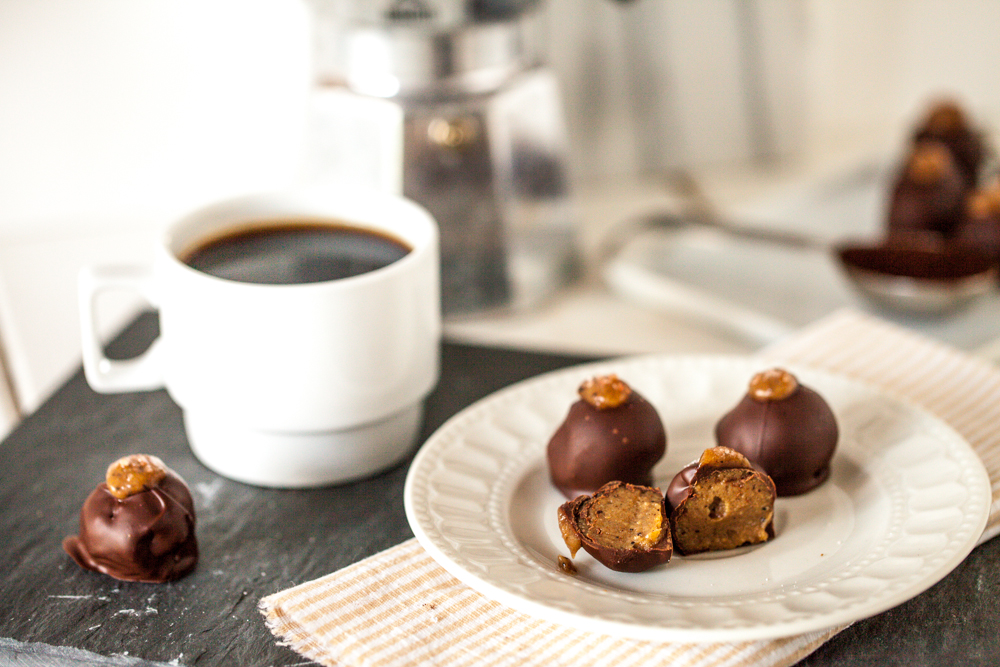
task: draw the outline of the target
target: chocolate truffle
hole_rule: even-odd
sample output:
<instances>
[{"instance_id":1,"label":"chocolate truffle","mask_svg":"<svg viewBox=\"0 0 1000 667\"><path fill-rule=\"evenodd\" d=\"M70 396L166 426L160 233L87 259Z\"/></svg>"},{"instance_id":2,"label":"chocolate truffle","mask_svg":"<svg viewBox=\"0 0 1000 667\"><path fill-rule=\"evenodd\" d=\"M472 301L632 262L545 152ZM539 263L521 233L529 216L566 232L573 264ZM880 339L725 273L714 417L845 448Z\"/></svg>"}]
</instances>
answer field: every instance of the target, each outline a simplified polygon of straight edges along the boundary
<instances>
[{"instance_id":1,"label":"chocolate truffle","mask_svg":"<svg viewBox=\"0 0 1000 667\"><path fill-rule=\"evenodd\" d=\"M925 141L936 141L946 146L953 156L957 167L970 187L976 185L980 168L987 154L985 143L982 135L971 126L963 109L955 101L943 100L932 105L924 119L914 132L914 142L918 144Z\"/></svg>"},{"instance_id":2,"label":"chocolate truffle","mask_svg":"<svg viewBox=\"0 0 1000 667\"><path fill-rule=\"evenodd\" d=\"M120 580L153 583L161 583L182 577L194 569L199 556L195 532L195 514L192 499L186 483L154 455L135 454L116 461L107 470L106 481L98 485L85 500L80 513L80 533L63 539L63 549L83 568L103 573Z\"/></svg>"},{"instance_id":3,"label":"chocolate truffle","mask_svg":"<svg viewBox=\"0 0 1000 667\"><path fill-rule=\"evenodd\" d=\"M970 186L960 173L950 152L944 145L937 142L925 141L915 146L896 178L891 192L887 222L889 235L937 234L946 237L951 235L961 218Z\"/></svg>"},{"instance_id":4,"label":"chocolate truffle","mask_svg":"<svg viewBox=\"0 0 1000 667\"><path fill-rule=\"evenodd\" d=\"M753 468L745 456L727 447L715 447L704 452L698 461L681 470L674 478L668 488L667 499L671 506L670 522L674 546L680 554L686 555L709 551L725 550L764 542L774 536L773 521L776 492L774 483L768 475Z\"/></svg>"},{"instance_id":5,"label":"chocolate truffle","mask_svg":"<svg viewBox=\"0 0 1000 667\"><path fill-rule=\"evenodd\" d=\"M996 263L1000 264L1000 182L995 182L976 191L967 198L964 217L955 231L955 241L963 246L973 248L987 255Z\"/></svg>"},{"instance_id":6,"label":"chocolate truffle","mask_svg":"<svg viewBox=\"0 0 1000 667\"><path fill-rule=\"evenodd\" d=\"M669 561L672 554L672 541L669 522L664 498L659 489L614 481L602 486L593 496L581 496L560 506L558 516L560 530L573 558L581 547L599 562L612 570L624 572L641 572Z\"/></svg>"},{"instance_id":7,"label":"chocolate truffle","mask_svg":"<svg viewBox=\"0 0 1000 667\"><path fill-rule=\"evenodd\" d=\"M715 431L717 444L737 451L764 470L774 480L778 496L793 496L807 492L826 480L830 471L830 462L837 444L839 433L834 414L824 399L815 391L799 383L792 373L776 368L756 374L751 380L747 393L738 404L717 423Z\"/></svg>"},{"instance_id":8,"label":"chocolate truffle","mask_svg":"<svg viewBox=\"0 0 1000 667\"><path fill-rule=\"evenodd\" d=\"M593 493L608 481L619 481L648 486L652 481L651 470L666 452L667 436L657 411L649 402L613 374L588 380L579 387L580 399L571 406L567 415L548 443L547 456L551 481L568 498Z\"/></svg>"}]
</instances>

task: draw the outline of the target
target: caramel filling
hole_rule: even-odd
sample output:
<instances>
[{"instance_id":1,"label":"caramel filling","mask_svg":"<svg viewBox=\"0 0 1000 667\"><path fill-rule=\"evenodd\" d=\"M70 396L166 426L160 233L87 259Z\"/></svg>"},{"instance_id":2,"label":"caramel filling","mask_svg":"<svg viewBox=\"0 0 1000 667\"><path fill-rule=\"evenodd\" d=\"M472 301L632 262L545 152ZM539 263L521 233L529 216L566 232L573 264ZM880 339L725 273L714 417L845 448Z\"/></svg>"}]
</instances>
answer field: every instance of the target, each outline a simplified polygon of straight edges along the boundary
<instances>
[{"instance_id":1,"label":"caramel filling","mask_svg":"<svg viewBox=\"0 0 1000 667\"><path fill-rule=\"evenodd\" d=\"M581 510L579 521L581 530L598 544L608 548L629 550L636 549L649 550L662 540L665 530L662 508L662 498L657 490L621 486L608 495L598 494Z\"/></svg>"},{"instance_id":2,"label":"caramel filling","mask_svg":"<svg viewBox=\"0 0 1000 667\"><path fill-rule=\"evenodd\" d=\"M714 470L702 477L696 477L691 495L674 513L674 543L684 553L731 549L744 545L767 541L773 518L773 490L759 475L748 469L729 468Z\"/></svg>"}]
</instances>

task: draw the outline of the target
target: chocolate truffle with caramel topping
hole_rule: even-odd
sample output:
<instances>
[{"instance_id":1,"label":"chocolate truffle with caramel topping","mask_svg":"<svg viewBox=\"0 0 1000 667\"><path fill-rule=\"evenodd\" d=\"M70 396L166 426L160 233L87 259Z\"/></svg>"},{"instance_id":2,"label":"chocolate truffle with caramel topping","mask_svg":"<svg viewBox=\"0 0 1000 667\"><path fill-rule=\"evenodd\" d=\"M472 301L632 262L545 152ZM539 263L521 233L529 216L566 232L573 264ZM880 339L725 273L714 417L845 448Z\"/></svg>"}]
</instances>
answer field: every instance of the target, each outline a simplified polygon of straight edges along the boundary
<instances>
[{"instance_id":1,"label":"chocolate truffle with caramel topping","mask_svg":"<svg viewBox=\"0 0 1000 667\"><path fill-rule=\"evenodd\" d=\"M685 555L708 551L728 550L742 546L764 542L774 536L773 521L776 492L774 483L768 475L753 468L745 456L726 447L715 447L704 452L698 461L681 470L673 479L667 491L667 499L672 507L670 521L674 546L678 552Z\"/></svg>"},{"instance_id":2,"label":"chocolate truffle with caramel topping","mask_svg":"<svg viewBox=\"0 0 1000 667\"><path fill-rule=\"evenodd\" d=\"M988 255L995 263L1000 264L1000 181L996 180L971 194L967 200L964 217L955 231L955 240L964 246L974 248Z\"/></svg>"},{"instance_id":3,"label":"chocolate truffle with caramel topping","mask_svg":"<svg viewBox=\"0 0 1000 667\"><path fill-rule=\"evenodd\" d=\"M569 499L592 493L611 480L647 486L652 482L651 470L666 452L667 438L665 430L655 407L614 374L586 380L579 388L580 399L571 406L567 415L548 443L547 456L551 481Z\"/></svg>"},{"instance_id":4,"label":"chocolate truffle with caramel topping","mask_svg":"<svg viewBox=\"0 0 1000 667\"><path fill-rule=\"evenodd\" d=\"M890 199L887 224L889 236L924 234L930 233L949 238L962 217L966 199L971 187L959 171L951 153L944 145L937 142L925 141L915 146L899 173L893 186Z\"/></svg>"},{"instance_id":5,"label":"chocolate truffle with caramel topping","mask_svg":"<svg viewBox=\"0 0 1000 667\"><path fill-rule=\"evenodd\" d=\"M623 572L641 572L669 561L672 554L672 537L664 498L659 489L613 481L601 487L591 496L581 496L560 506L558 513L558 523L563 538L573 558L581 547L594 558L610 569Z\"/></svg>"},{"instance_id":6,"label":"chocolate truffle with caramel topping","mask_svg":"<svg viewBox=\"0 0 1000 667\"><path fill-rule=\"evenodd\" d=\"M137 454L120 459L109 466L105 480L92 491L80 509L80 535L67 537L63 542L64 549L81 567L102 573L121 580L151 583L161 583L182 577L194 569L199 556L195 532L195 512L189 489L183 480L153 455Z\"/></svg>"},{"instance_id":7,"label":"chocolate truffle with caramel topping","mask_svg":"<svg viewBox=\"0 0 1000 667\"><path fill-rule=\"evenodd\" d=\"M952 154L959 170L970 186L976 186L980 167L988 154L983 136L970 123L962 107L953 100L941 100L932 105L923 121L917 128L914 134L915 143L926 141L937 141L946 146Z\"/></svg>"},{"instance_id":8,"label":"chocolate truffle with caramel topping","mask_svg":"<svg viewBox=\"0 0 1000 667\"><path fill-rule=\"evenodd\" d=\"M774 480L778 496L793 496L807 492L825 481L829 475L831 460L838 441L839 431L835 417L827 402L815 391L799 383L795 376L782 369L774 368L757 374L751 379L747 393L738 404L717 423L715 431L717 444L737 451L764 470Z\"/></svg>"}]
</instances>

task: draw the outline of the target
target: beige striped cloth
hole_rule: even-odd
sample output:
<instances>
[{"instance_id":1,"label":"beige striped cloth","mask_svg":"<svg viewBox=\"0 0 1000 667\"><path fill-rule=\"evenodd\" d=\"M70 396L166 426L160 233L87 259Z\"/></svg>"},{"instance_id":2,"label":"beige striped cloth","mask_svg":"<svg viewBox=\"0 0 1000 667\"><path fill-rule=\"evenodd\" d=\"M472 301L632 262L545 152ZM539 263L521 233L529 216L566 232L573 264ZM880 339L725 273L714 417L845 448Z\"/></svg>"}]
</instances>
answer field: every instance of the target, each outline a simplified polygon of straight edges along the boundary
<instances>
[{"instance_id":1,"label":"beige striped cloth","mask_svg":"<svg viewBox=\"0 0 1000 667\"><path fill-rule=\"evenodd\" d=\"M340 571L264 598L259 605L272 632L285 644L319 664L358 667L399 667L407 665L526 667L572 667L597 664L640 666L684 665L694 667L781 667L794 664L838 632L841 628L783 639L711 644L664 643L624 639L591 633L533 618L488 599L457 580L434 561L414 538ZM1000 372L989 363L852 309L835 313L761 352L766 359L828 370L873 384L923 405L963 434L983 459L993 483L993 505L983 542L1000 531Z\"/></svg>"}]
</instances>

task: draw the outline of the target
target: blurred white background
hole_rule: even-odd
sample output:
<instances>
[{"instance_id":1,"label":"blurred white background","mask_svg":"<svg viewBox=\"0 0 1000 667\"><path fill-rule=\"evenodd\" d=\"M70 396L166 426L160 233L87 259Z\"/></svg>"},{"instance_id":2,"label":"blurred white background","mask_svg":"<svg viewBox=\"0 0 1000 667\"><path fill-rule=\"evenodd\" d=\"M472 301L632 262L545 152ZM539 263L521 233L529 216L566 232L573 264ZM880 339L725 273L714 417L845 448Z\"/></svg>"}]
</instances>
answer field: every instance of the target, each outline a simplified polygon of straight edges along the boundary
<instances>
[{"instance_id":1,"label":"blurred white background","mask_svg":"<svg viewBox=\"0 0 1000 667\"><path fill-rule=\"evenodd\" d=\"M75 276L80 267L90 262L145 262L154 235L174 216L209 200L249 190L282 187L299 178L311 76L309 12L301 0L0 0L0 338L21 409L31 412L79 363ZM988 127L1000 114L1000 4L992 0L637 0L624 4L603 0L550 0L546 5L549 60L561 80L577 188L587 192L598 183L644 178L678 164L708 173L787 172L883 154L897 144L933 96L952 94ZM105 327L112 332L133 312L134 302L108 303ZM3 406L7 424L14 418L10 400Z\"/></svg>"}]
</instances>

